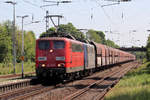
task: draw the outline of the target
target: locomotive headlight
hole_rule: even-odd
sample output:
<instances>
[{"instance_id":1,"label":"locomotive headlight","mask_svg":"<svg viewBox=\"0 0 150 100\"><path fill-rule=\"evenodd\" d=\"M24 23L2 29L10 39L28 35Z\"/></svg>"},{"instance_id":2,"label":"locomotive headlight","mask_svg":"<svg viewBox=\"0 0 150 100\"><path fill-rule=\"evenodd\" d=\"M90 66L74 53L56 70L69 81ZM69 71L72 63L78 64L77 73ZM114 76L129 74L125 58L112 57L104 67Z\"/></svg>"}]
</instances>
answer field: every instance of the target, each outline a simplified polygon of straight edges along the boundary
<instances>
[{"instance_id":1,"label":"locomotive headlight","mask_svg":"<svg viewBox=\"0 0 150 100\"><path fill-rule=\"evenodd\" d=\"M52 53L54 51L52 49L48 52Z\"/></svg>"},{"instance_id":2,"label":"locomotive headlight","mask_svg":"<svg viewBox=\"0 0 150 100\"><path fill-rule=\"evenodd\" d=\"M65 66L64 63L61 63L56 66L60 67L64 67Z\"/></svg>"},{"instance_id":3,"label":"locomotive headlight","mask_svg":"<svg viewBox=\"0 0 150 100\"><path fill-rule=\"evenodd\" d=\"M42 67L45 67L47 65L43 64L42 63Z\"/></svg>"},{"instance_id":4,"label":"locomotive headlight","mask_svg":"<svg viewBox=\"0 0 150 100\"><path fill-rule=\"evenodd\" d=\"M61 64L58 64L58 67L61 67Z\"/></svg>"}]
</instances>

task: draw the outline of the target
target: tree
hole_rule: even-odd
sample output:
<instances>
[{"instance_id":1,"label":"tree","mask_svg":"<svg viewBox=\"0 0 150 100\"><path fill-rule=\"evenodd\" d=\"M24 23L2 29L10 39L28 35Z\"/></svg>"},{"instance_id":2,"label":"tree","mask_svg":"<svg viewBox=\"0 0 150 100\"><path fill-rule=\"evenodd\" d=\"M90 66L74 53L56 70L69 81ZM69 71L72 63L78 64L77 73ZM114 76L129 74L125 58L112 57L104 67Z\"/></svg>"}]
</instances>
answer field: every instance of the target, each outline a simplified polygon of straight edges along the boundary
<instances>
[{"instance_id":1,"label":"tree","mask_svg":"<svg viewBox=\"0 0 150 100\"><path fill-rule=\"evenodd\" d=\"M101 40L102 44L104 44L106 43L105 35L102 31L96 31L97 34L101 37L102 41Z\"/></svg>"},{"instance_id":2,"label":"tree","mask_svg":"<svg viewBox=\"0 0 150 100\"><path fill-rule=\"evenodd\" d=\"M120 47L117 45L112 41L108 39L107 41L106 39L106 45L111 47L118 48Z\"/></svg>"},{"instance_id":3,"label":"tree","mask_svg":"<svg viewBox=\"0 0 150 100\"><path fill-rule=\"evenodd\" d=\"M40 34L40 37L47 36L48 36L55 33L56 32L56 28L54 27L50 27L52 28L49 28L47 32L42 32L44 33Z\"/></svg>"},{"instance_id":4,"label":"tree","mask_svg":"<svg viewBox=\"0 0 150 100\"><path fill-rule=\"evenodd\" d=\"M4 63L8 62L12 60L12 48L11 33L11 29L12 31L11 27L12 25L10 21L7 21L2 24L0 24L0 62L4 62Z\"/></svg>"},{"instance_id":5,"label":"tree","mask_svg":"<svg viewBox=\"0 0 150 100\"><path fill-rule=\"evenodd\" d=\"M0 25L0 63L8 63L12 62L12 56L13 52L12 47L12 23L9 21L7 21L1 24ZM27 32L24 32L25 38L24 36L25 40L24 38L25 50L24 48L25 52L25 55L26 61L34 61L35 55L35 39L36 41L35 34L31 31ZM21 61L20 58L22 55L21 56L22 42L22 37L21 39L22 35L21 32L16 26L16 33L15 31L16 37L16 42L15 40L16 48L16 61L19 62Z\"/></svg>"},{"instance_id":6,"label":"tree","mask_svg":"<svg viewBox=\"0 0 150 100\"><path fill-rule=\"evenodd\" d=\"M63 24L62 24L59 26L58 33L66 34L70 34L78 40L82 40L86 38L85 37L84 34L80 31L74 26L73 25L72 23L69 23L65 25Z\"/></svg>"},{"instance_id":7,"label":"tree","mask_svg":"<svg viewBox=\"0 0 150 100\"><path fill-rule=\"evenodd\" d=\"M67 23L69 24L61 24L58 29L57 33L56 32L56 28L52 27L46 32L44 32L39 36L41 37L46 36L47 38L47 36L51 37L53 33L54 34L58 34L61 36L71 35L77 39L75 40L83 41L81 42L86 42L87 38L86 40L85 35L74 26L73 25L72 23ZM114 43L114 42L110 40L106 40L105 38L105 34L101 31L91 30L93 29L89 30L88 30L87 34L86 32L87 36L88 39L98 43L100 43L113 47L120 47Z\"/></svg>"},{"instance_id":8,"label":"tree","mask_svg":"<svg viewBox=\"0 0 150 100\"><path fill-rule=\"evenodd\" d=\"M36 40L34 32L30 31L28 32L26 32L25 37L25 55L24 53L25 57L25 60L28 61L35 61L35 48Z\"/></svg>"},{"instance_id":9,"label":"tree","mask_svg":"<svg viewBox=\"0 0 150 100\"><path fill-rule=\"evenodd\" d=\"M86 32L87 36L88 39L98 43L102 43L102 38L96 33L99 32L94 30L90 29L92 30L88 30L87 34Z\"/></svg>"},{"instance_id":10,"label":"tree","mask_svg":"<svg viewBox=\"0 0 150 100\"><path fill-rule=\"evenodd\" d=\"M44 32L39 36L42 37L45 35L46 36L51 36L51 34L57 34L61 36L71 35L78 40L84 40L85 38L84 34L77 29L76 30L76 26L75 28L72 23L67 23L69 24L63 24L59 25L59 27L57 33L56 32L56 28L52 27L46 32L48 33Z\"/></svg>"},{"instance_id":11,"label":"tree","mask_svg":"<svg viewBox=\"0 0 150 100\"><path fill-rule=\"evenodd\" d=\"M146 54L148 62L149 60L150 62L150 34L147 41L146 49L147 48Z\"/></svg>"}]
</instances>

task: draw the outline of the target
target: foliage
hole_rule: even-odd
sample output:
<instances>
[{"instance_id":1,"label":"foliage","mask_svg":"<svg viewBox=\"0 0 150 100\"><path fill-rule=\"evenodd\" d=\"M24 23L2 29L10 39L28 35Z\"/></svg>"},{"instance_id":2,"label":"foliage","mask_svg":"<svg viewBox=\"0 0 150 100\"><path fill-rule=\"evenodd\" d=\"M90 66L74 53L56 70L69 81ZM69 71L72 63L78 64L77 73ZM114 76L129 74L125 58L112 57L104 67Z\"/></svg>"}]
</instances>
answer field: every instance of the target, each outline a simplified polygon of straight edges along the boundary
<instances>
[{"instance_id":1,"label":"foliage","mask_svg":"<svg viewBox=\"0 0 150 100\"><path fill-rule=\"evenodd\" d=\"M50 34L54 34L56 32L56 28L54 27L52 27L48 29L47 32L42 32L44 33L40 34L39 38L40 37L46 36Z\"/></svg>"},{"instance_id":2,"label":"foliage","mask_svg":"<svg viewBox=\"0 0 150 100\"><path fill-rule=\"evenodd\" d=\"M102 41L101 43L104 44L106 43L105 34L101 31L96 31L97 34L101 37Z\"/></svg>"},{"instance_id":3,"label":"foliage","mask_svg":"<svg viewBox=\"0 0 150 100\"><path fill-rule=\"evenodd\" d=\"M22 32L20 30L16 30L16 60L17 62L21 62L20 57L21 57L22 43Z\"/></svg>"},{"instance_id":4,"label":"foliage","mask_svg":"<svg viewBox=\"0 0 150 100\"><path fill-rule=\"evenodd\" d=\"M112 41L108 39L109 40L106 40L105 44L111 47L118 48L120 47L117 45Z\"/></svg>"},{"instance_id":5,"label":"foliage","mask_svg":"<svg viewBox=\"0 0 150 100\"><path fill-rule=\"evenodd\" d=\"M94 30L87 30L89 31L85 34L87 34L87 38L93 41L98 43L102 43L102 38L98 33L97 35L98 32Z\"/></svg>"},{"instance_id":6,"label":"foliage","mask_svg":"<svg viewBox=\"0 0 150 100\"><path fill-rule=\"evenodd\" d=\"M147 42L146 49L147 47L146 57L147 55L147 60L150 61L150 37L149 35Z\"/></svg>"},{"instance_id":7,"label":"foliage","mask_svg":"<svg viewBox=\"0 0 150 100\"><path fill-rule=\"evenodd\" d=\"M25 55L24 53L25 57L25 61L30 61L34 62L35 60L35 47L36 41L35 34L31 31L30 31L26 33L25 36Z\"/></svg>"},{"instance_id":8,"label":"foliage","mask_svg":"<svg viewBox=\"0 0 150 100\"><path fill-rule=\"evenodd\" d=\"M7 21L1 24L0 25L0 63L8 63L12 62L12 53L13 55L12 46L12 25L10 21ZM25 43L24 47L25 55L26 60L24 61L34 61L35 55L35 39L36 41L35 34L31 31L27 32L24 32L24 45ZM15 31L16 39L15 43L16 45L16 59L17 57L16 61L18 62L22 61L20 59L21 55L22 43L22 35L21 31L16 28L16 33Z\"/></svg>"},{"instance_id":9,"label":"foliage","mask_svg":"<svg viewBox=\"0 0 150 100\"><path fill-rule=\"evenodd\" d=\"M147 62L147 63L141 66L137 69L133 69L135 70L129 72L117 85L113 88L111 92L108 93L105 99L106 100L149 100L150 98L150 94L149 96L150 90L149 91L150 85L150 62Z\"/></svg>"},{"instance_id":10,"label":"foliage","mask_svg":"<svg viewBox=\"0 0 150 100\"><path fill-rule=\"evenodd\" d=\"M71 35L78 40L82 40L86 38L85 37L84 34L77 29L76 30L76 26L75 28L72 23L67 23L69 24L63 24L59 25L59 27L57 31L57 34L64 36L67 35ZM56 28L52 27L46 32L48 33L44 32L39 36L41 37L45 35L46 36L48 36L48 34L55 34L56 30Z\"/></svg>"},{"instance_id":11,"label":"foliage","mask_svg":"<svg viewBox=\"0 0 150 100\"><path fill-rule=\"evenodd\" d=\"M91 30L93 29L88 30L88 32L86 32L86 38L83 32L82 34L81 30L80 32L75 26L74 27L72 23L67 23L69 24L61 24L58 29L57 31L57 35L58 34L61 36L71 35L77 39L77 40L82 41L86 41L87 39L91 41L98 42L96 43L101 43L109 46L117 48L118 47L120 47L114 43L114 42L110 40L106 40L105 38L105 34L101 31ZM40 37L47 36L51 36L51 35L56 33L56 28L52 27L46 32L43 32L40 36Z\"/></svg>"},{"instance_id":12,"label":"foliage","mask_svg":"<svg viewBox=\"0 0 150 100\"><path fill-rule=\"evenodd\" d=\"M6 64L0 63L0 68L1 72L0 70L0 75L11 74L13 74L13 67L12 66L14 65L10 64L9 63L6 67ZM35 70L35 63L33 62L25 62L24 65L24 73L29 72L34 72ZM21 66L22 64L21 63L17 63L16 66L16 73L21 73L22 72L22 68Z\"/></svg>"},{"instance_id":13,"label":"foliage","mask_svg":"<svg viewBox=\"0 0 150 100\"><path fill-rule=\"evenodd\" d=\"M63 25L63 24L59 26L58 32L60 33L67 34L65 33L70 34L73 36L78 40L80 40L85 39L85 38L84 34L77 29L76 30L76 26L75 28L72 23L68 23L67 25Z\"/></svg>"},{"instance_id":14,"label":"foliage","mask_svg":"<svg viewBox=\"0 0 150 100\"><path fill-rule=\"evenodd\" d=\"M12 48L11 33L11 29L12 31L11 26L12 26L10 21L6 21L5 23L1 24L0 25L0 62L4 62L4 63L8 62L12 60L12 53L11 50L12 52Z\"/></svg>"},{"instance_id":15,"label":"foliage","mask_svg":"<svg viewBox=\"0 0 150 100\"><path fill-rule=\"evenodd\" d=\"M138 52L129 52L131 53L135 55L136 55L136 59L142 59L146 58L146 52L142 52L138 51L140 52L136 51Z\"/></svg>"},{"instance_id":16,"label":"foliage","mask_svg":"<svg viewBox=\"0 0 150 100\"><path fill-rule=\"evenodd\" d=\"M105 34L101 31L90 30L86 33L87 35L87 36L89 39L98 43L101 43L107 45L111 47L117 48L120 46L117 45L112 41L108 39L107 41L105 38Z\"/></svg>"}]
</instances>

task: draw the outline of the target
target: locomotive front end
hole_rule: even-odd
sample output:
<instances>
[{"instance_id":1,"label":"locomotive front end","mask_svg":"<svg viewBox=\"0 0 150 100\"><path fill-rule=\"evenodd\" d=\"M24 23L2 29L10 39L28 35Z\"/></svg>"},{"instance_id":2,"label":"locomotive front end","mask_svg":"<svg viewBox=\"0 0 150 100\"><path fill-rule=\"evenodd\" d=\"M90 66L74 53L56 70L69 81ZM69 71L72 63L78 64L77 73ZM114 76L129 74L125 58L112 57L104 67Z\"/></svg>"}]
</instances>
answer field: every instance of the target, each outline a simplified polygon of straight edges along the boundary
<instances>
[{"instance_id":1,"label":"locomotive front end","mask_svg":"<svg viewBox=\"0 0 150 100\"><path fill-rule=\"evenodd\" d=\"M36 42L36 74L38 78L42 78L55 77L63 75L65 73L65 69L66 55L65 44L66 46L65 40L61 39L53 38L41 38L43 39L38 39Z\"/></svg>"}]
</instances>

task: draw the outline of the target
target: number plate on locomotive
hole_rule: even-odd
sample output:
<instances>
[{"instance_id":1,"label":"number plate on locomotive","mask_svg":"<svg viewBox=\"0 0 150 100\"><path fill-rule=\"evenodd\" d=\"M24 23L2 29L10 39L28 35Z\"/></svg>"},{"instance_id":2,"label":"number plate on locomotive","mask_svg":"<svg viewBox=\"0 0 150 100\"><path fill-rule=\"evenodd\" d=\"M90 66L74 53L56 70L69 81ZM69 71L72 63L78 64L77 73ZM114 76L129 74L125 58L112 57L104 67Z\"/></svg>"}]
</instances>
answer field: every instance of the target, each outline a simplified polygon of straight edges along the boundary
<instances>
[{"instance_id":1,"label":"number plate on locomotive","mask_svg":"<svg viewBox=\"0 0 150 100\"><path fill-rule=\"evenodd\" d=\"M46 61L47 59L47 57L38 57L38 61Z\"/></svg>"},{"instance_id":2,"label":"number plate on locomotive","mask_svg":"<svg viewBox=\"0 0 150 100\"><path fill-rule=\"evenodd\" d=\"M64 61L65 59L65 57L56 57L56 59L57 61L62 60Z\"/></svg>"}]
</instances>

